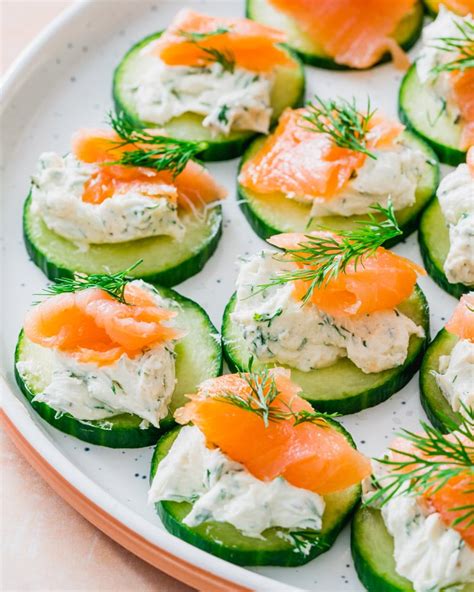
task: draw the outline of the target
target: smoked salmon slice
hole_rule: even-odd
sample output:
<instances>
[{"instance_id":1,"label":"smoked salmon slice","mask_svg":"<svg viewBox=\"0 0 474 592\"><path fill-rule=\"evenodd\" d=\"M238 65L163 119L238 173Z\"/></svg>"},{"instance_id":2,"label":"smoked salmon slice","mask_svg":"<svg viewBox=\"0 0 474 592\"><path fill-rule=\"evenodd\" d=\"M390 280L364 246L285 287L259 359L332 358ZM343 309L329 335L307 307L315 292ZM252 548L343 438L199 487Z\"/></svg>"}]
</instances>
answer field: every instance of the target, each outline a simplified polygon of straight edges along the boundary
<instances>
[{"instance_id":1,"label":"smoked salmon slice","mask_svg":"<svg viewBox=\"0 0 474 592\"><path fill-rule=\"evenodd\" d=\"M176 16L174 20L154 45L154 51L162 61L171 66L195 66L199 67L209 65L210 55L206 50L216 50L227 55L231 54L237 65L250 71L267 73L272 71L274 67L280 65L290 67L296 67L287 52L276 44L286 42L286 34L276 29L256 23L248 19L234 19L208 16L188 9L182 9Z\"/></svg>"},{"instance_id":2,"label":"smoked salmon slice","mask_svg":"<svg viewBox=\"0 0 474 592\"><path fill-rule=\"evenodd\" d=\"M352 262L339 274L313 290L310 301L320 309L333 316L358 316L382 310L392 310L412 294L418 275L426 275L425 270L413 262L381 247L372 254L366 257L356 265ZM312 232L308 235L293 233L276 235L270 238L268 242L289 252L287 258L291 260L291 253L297 253L308 241L307 236L317 236L322 233ZM293 294L296 299L301 300L307 292L311 282L304 280L295 280ZM337 235L325 232L324 235L330 235L337 238ZM297 266L304 267L299 262Z\"/></svg>"},{"instance_id":3,"label":"smoked salmon slice","mask_svg":"<svg viewBox=\"0 0 474 592\"><path fill-rule=\"evenodd\" d=\"M439 513L444 523L459 532L461 536L470 546L474 548L474 524L470 524L469 518L456 524L456 520L466 513L461 508L465 506L474 506L474 481L471 470L467 470L450 479L439 489L435 487L423 494L422 498L428 509ZM427 456L411 442L400 436L391 443L391 459L396 462L410 462L411 458L406 455L414 454L418 456ZM474 464L474 451L473 440L468 439L465 435L457 433L443 436L449 441L457 445L461 442ZM443 456L430 456L430 460L436 462L443 461ZM406 466L406 472L415 469L414 465Z\"/></svg>"},{"instance_id":4,"label":"smoked salmon slice","mask_svg":"<svg viewBox=\"0 0 474 592\"><path fill-rule=\"evenodd\" d=\"M470 172L473 177L474 177L474 145L469 148L469 149L467 153L467 157L466 162L468 166Z\"/></svg>"},{"instance_id":5,"label":"smoked salmon slice","mask_svg":"<svg viewBox=\"0 0 474 592\"><path fill-rule=\"evenodd\" d=\"M82 363L93 363L99 366L112 364L124 354L131 358L141 353L143 349L155 346L170 340L177 339L183 335L181 331L164 324L176 316L176 312L158 306L149 293L133 284L127 284L124 293L126 304L118 301L102 289L92 288L73 293L65 293L53 296L31 309L26 316L24 326L25 335L33 342L47 348L54 348L72 356Z\"/></svg>"},{"instance_id":6,"label":"smoked salmon slice","mask_svg":"<svg viewBox=\"0 0 474 592\"><path fill-rule=\"evenodd\" d=\"M189 397L191 401L175 413L177 421L184 424L192 421L204 434L208 445L218 447L232 459L241 463L257 478L266 481L282 476L292 485L323 494L341 490L360 482L371 472L370 461L351 446L342 434L328 424L302 423L295 425L294 418L287 416L280 419L269 419L267 426L262 417L251 411L233 404L221 396L229 393L245 401L253 401L250 375L233 374L206 381L200 385L198 393ZM293 411L313 411L311 405L298 395L301 389L290 380L290 371L282 368L274 368L269 371L270 382L266 383L265 394L274 386L278 393L271 403L270 408L273 413Z\"/></svg>"},{"instance_id":7,"label":"smoked salmon slice","mask_svg":"<svg viewBox=\"0 0 474 592\"><path fill-rule=\"evenodd\" d=\"M451 318L446 325L446 330L456 335L460 338L474 342L474 292L462 296Z\"/></svg>"},{"instance_id":8,"label":"smoked salmon slice","mask_svg":"<svg viewBox=\"0 0 474 592\"><path fill-rule=\"evenodd\" d=\"M462 126L461 145L462 150L474 145L474 68L471 67L464 70L456 70L451 73L452 89L454 99L460 110Z\"/></svg>"},{"instance_id":9,"label":"smoked salmon slice","mask_svg":"<svg viewBox=\"0 0 474 592\"><path fill-rule=\"evenodd\" d=\"M407 58L392 36L402 19L414 9L417 0L270 0L274 6L296 20L299 26L338 63L359 69L371 67L379 61L386 52L391 53L396 65L405 68L408 64Z\"/></svg>"},{"instance_id":10,"label":"smoked salmon slice","mask_svg":"<svg viewBox=\"0 0 474 592\"><path fill-rule=\"evenodd\" d=\"M474 14L474 0L442 0L442 4L449 10L461 16L465 16L469 14Z\"/></svg>"},{"instance_id":11,"label":"smoked salmon slice","mask_svg":"<svg viewBox=\"0 0 474 592\"><path fill-rule=\"evenodd\" d=\"M367 157L364 153L337 146L328 135L309 128L303 116L309 113L304 109L286 109L282 115L274 133L267 138L258 152L244 163L238 180L242 186L259 194L269 194L280 191L290 198L301 196L329 199L337 194L348 182L355 171L363 166ZM388 147L400 134L404 128L399 122L389 120L378 114L373 114L368 123L367 148L379 148Z\"/></svg>"},{"instance_id":12,"label":"smoked salmon slice","mask_svg":"<svg viewBox=\"0 0 474 592\"><path fill-rule=\"evenodd\" d=\"M103 164L118 161L125 152L137 149L132 144L126 144L113 130L83 129L74 134L72 140L72 150L77 159L83 162L100 165L100 169L86 182L82 199L88 203L99 204L118 192L123 193L140 188L141 193L147 193L150 197L165 196L185 209L191 210L222 199L226 196L226 190L217 184L208 171L202 165L190 159L183 171L176 176L169 170L157 171L150 168Z\"/></svg>"}]
</instances>

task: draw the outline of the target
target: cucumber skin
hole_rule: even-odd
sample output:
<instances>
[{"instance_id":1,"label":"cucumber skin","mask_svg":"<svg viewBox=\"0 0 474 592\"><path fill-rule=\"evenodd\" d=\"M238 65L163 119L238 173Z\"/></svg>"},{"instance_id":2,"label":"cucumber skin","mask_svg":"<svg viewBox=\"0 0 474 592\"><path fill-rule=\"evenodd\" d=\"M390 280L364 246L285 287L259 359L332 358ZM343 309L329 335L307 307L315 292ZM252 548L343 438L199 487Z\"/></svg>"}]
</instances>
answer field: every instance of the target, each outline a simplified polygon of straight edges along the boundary
<instances>
[{"instance_id":1,"label":"cucumber skin","mask_svg":"<svg viewBox=\"0 0 474 592\"><path fill-rule=\"evenodd\" d=\"M120 427L109 429L102 428L93 421L83 422L66 413L61 415L57 414L56 410L41 402L32 402L34 394L25 383L17 369L16 363L19 359L20 349L23 333L23 329L19 336L14 355L14 374L16 382L21 391L35 411L46 421L55 428L88 443L113 448L136 448L154 445L161 436L176 425L174 420L169 415L161 420L159 429L151 425L147 429ZM189 299L174 292L173 297L178 302L191 302L200 308L209 326L210 332L218 333L204 309ZM218 353L218 367L216 376L222 375L223 363L222 347ZM113 418L124 417L136 417L130 414L121 414ZM112 418L106 418L102 420L96 420L99 425L101 421L106 421Z\"/></svg>"},{"instance_id":2,"label":"cucumber skin","mask_svg":"<svg viewBox=\"0 0 474 592\"><path fill-rule=\"evenodd\" d=\"M281 233L281 230L273 227L264 221L263 219L256 215L245 195L243 188L238 183L237 188L237 197L241 211L256 234L264 240ZM404 240L418 228L424 209L421 209L419 213L408 220L407 223L399 225L400 229L402 230L402 234L385 242L383 246L386 248L391 248L397 244ZM433 195L430 201L435 196Z\"/></svg>"},{"instance_id":3,"label":"cucumber skin","mask_svg":"<svg viewBox=\"0 0 474 592\"><path fill-rule=\"evenodd\" d=\"M216 250L217 246L222 235L222 214L221 216L220 223L215 233L203 248L184 261L172 268L151 274L145 275L134 275L134 279L141 279L146 282L159 284L165 287L172 287L199 273ZM26 223L27 213L31 200L31 191L28 195L23 208L23 236L26 249L29 256L33 263L45 274L47 278L53 281L59 278L70 278L74 277L75 270L62 267L55 264L41 251L36 248L27 231L28 224Z\"/></svg>"},{"instance_id":4,"label":"cucumber skin","mask_svg":"<svg viewBox=\"0 0 474 592\"><path fill-rule=\"evenodd\" d=\"M169 510L169 505L166 501L155 504L157 513L165 528L173 535L217 557L241 566L268 566L297 567L307 563L330 548L336 539L343 526L350 520L350 514L340 526L340 530L331 532L331 537L327 537L324 544L312 545L310 553L304 554L293 550L267 551L241 550L223 546L211 540L206 540L198 534L175 518Z\"/></svg>"},{"instance_id":5,"label":"cucumber skin","mask_svg":"<svg viewBox=\"0 0 474 592\"><path fill-rule=\"evenodd\" d=\"M315 401L309 398L305 399L317 410L326 413L339 413L343 415L352 414L377 405L383 402L400 390L409 382L420 366L426 350L430 332L429 323L429 306L426 297L422 291L416 286L418 292L423 302L426 324L424 328L426 333L424 343L415 357L394 377L381 386L369 389L362 394L355 395L344 399ZM229 316L235 297L235 292L225 308L221 333L223 337L223 350L224 358L232 372L247 372L247 368L241 367L228 350L224 336L224 327L230 321Z\"/></svg>"},{"instance_id":6,"label":"cucumber skin","mask_svg":"<svg viewBox=\"0 0 474 592\"><path fill-rule=\"evenodd\" d=\"M382 56L380 60L371 66L364 68L356 68L335 62L332 58L309 53L293 48L291 48L299 57L304 64L330 70L339 71L361 71L368 70L391 61L391 56L388 51ZM423 28L423 11L420 11L421 17L412 35L404 42L399 46L405 51L410 50L417 42ZM251 0L246 0L245 11L246 17L251 19Z\"/></svg>"},{"instance_id":7,"label":"cucumber skin","mask_svg":"<svg viewBox=\"0 0 474 592\"><path fill-rule=\"evenodd\" d=\"M442 329L428 346L420 368L419 380L420 394L420 402L428 418L432 425L443 433L448 433L456 429L456 425L460 424L462 420L461 414L453 412L454 418L447 417L442 410L438 409L431 404L429 394L430 388L431 355L436 353L437 346L444 338L447 332L445 329Z\"/></svg>"},{"instance_id":8,"label":"cucumber skin","mask_svg":"<svg viewBox=\"0 0 474 592\"><path fill-rule=\"evenodd\" d=\"M409 583L405 586L395 584L387 580L383 575L373 570L365 559L359 544L357 533L357 526L359 521L363 521L367 512L376 511L376 510L359 507L356 511L352 522L351 533L351 551L355 569L360 581L369 592L414 592L413 587Z\"/></svg>"},{"instance_id":9,"label":"cucumber skin","mask_svg":"<svg viewBox=\"0 0 474 592\"><path fill-rule=\"evenodd\" d=\"M458 299L464 294L468 293L472 288L460 283L450 283L443 270L439 269L436 263L432 260L429 249L427 245L422 226L421 225L418 234L418 240L421 254L424 266L429 276L445 291Z\"/></svg>"},{"instance_id":10,"label":"cucumber skin","mask_svg":"<svg viewBox=\"0 0 474 592\"><path fill-rule=\"evenodd\" d=\"M246 135L236 139L228 140L224 139L217 142L208 142L207 148L198 154L199 159L206 162L220 161L232 159L241 156L253 139L260 134L249 131ZM129 49L115 69L113 75L112 92L112 96L116 113L122 113L128 116L138 129L146 127L143 121L130 114L128 110L121 100L118 91L121 66L131 54L138 48L144 46L161 35L165 31L161 31L147 36L136 43ZM303 106L305 94L305 77L300 57L296 51L285 45L285 48L297 62L303 72L301 89L298 98L293 105L289 105L289 107L296 108Z\"/></svg>"},{"instance_id":11,"label":"cucumber skin","mask_svg":"<svg viewBox=\"0 0 474 592\"><path fill-rule=\"evenodd\" d=\"M35 411L47 422L58 430L91 444L114 448L137 448L153 445L161 435L174 426L174 421L167 417L161 422L160 429L153 426L144 429L136 429L132 430L125 428L117 427L107 430L92 422L84 423L69 414L59 415L54 409L41 402L32 402L34 395L29 389L20 375L15 364L14 373L17 384L21 391ZM19 343L15 351L15 359L17 359Z\"/></svg>"},{"instance_id":12,"label":"cucumber skin","mask_svg":"<svg viewBox=\"0 0 474 592\"><path fill-rule=\"evenodd\" d=\"M412 121L405 110L403 103L403 96L405 83L416 67L416 64L412 64L402 80L399 91L398 102L398 110L400 121L432 147L439 159L442 163L454 166L465 162L466 158L466 151L445 145L440 143L421 132Z\"/></svg>"},{"instance_id":13,"label":"cucumber skin","mask_svg":"<svg viewBox=\"0 0 474 592\"><path fill-rule=\"evenodd\" d=\"M341 530L351 519L360 499L361 488L359 485L359 493L357 499L344 517L329 533L325 533L324 537L320 542L311 545L309 553L304 553L297 551L292 547L284 550L275 551L269 550L243 550L236 547L227 547L212 540L206 540L197 533L193 528L183 524L172 515L172 503L164 501L155 503L157 513L166 529L175 536L203 550L223 559L242 566L270 566L297 567L305 564L326 551L332 546ZM150 485L159 463L164 458L159 449L161 444L166 438L170 437L181 428L177 426L158 441L152 459L150 471ZM351 435L337 421L329 420L327 421L345 436L351 446L356 447Z\"/></svg>"},{"instance_id":14,"label":"cucumber skin","mask_svg":"<svg viewBox=\"0 0 474 592\"><path fill-rule=\"evenodd\" d=\"M391 557L388 565L383 563L372 565L370 560L375 556L379 556L383 560L386 554L393 552L393 537L389 534L381 517L377 516L381 510L361 506L355 511L351 529L351 551L355 569L360 580L366 589L370 592L415 592L412 584L408 579L396 573L393 556ZM367 539L369 533L363 529L369 522L374 520L375 515L379 521L383 536L381 542L376 535L373 542ZM467 583L460 586L450 586L443 588L440 592L456 591L461 592L474 592L474 583ZM378 543L382 542L382 549L373 547ZM373 549L363 549L364 545Z\"/></svg>"},{"instance_id":15,"label":"cucumber skin","mask_svg":"<svg viewBox=\"0 0 474 592\"><path fill-rule=\"evenodd\" d=\"M269 224L262 218L255 213L247 196L245 190L238 181L238 176L243 165L246 160L245 152L238 167L236 195L240 209L254 231L258 236L265 240L273 236L282 232L282 230L274 227ZM425 147L431 152L430 156L436 164L436 176L433 191L425 206L421 208L419 212L406 221L405 224L399 224L402 234L385 242L383 246L386 248L391 248L402 241L417 229L423 214L425 210L436 196L436 192L440 179L440 171L438 157L434 150L428 145ZM420 135L414 133L415 137Z\"/></svg>"}]
</instances>

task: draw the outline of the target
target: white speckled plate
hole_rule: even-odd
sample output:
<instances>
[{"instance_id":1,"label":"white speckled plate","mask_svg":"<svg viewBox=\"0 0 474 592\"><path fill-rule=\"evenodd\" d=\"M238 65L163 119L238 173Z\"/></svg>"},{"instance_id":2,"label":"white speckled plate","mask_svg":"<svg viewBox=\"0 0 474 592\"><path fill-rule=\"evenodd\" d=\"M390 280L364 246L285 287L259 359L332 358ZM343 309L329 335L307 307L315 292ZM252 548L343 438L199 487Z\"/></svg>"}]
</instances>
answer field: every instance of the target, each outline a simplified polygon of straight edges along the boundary
<instances>
[{"instance_id":1,"label":"white speckled plate","mask_svg":"<svg viewBox=\"0 0 474 592\"><path fill-rule=\"evenodd\" d=\"M152 449L112 450L87 445L52 428L41 420L22 399L13 379L13 354L17 334L34 294L44 287L46 279L28 259L22 240L21 211L38 155L43 150L67 151L71 132L82 126L100 126L111 105L111 83L113 70L127 49L140 38L166 26L183 1L82 1L56 21L22 56L8 75L4 85L2 189L1 197L2 233L2 365L5 374L4 407L11 433L32 462L77 509L122 544L156 565L200 589L216 590L248 588L262 590L304 589L336 592L362 590L353 568L349 546L349 528L345 529L332 549L304 567L243 569L215 558L169 535L162 527L152 508L146 504L147 479ZM229 190L229 198L224 205L225 221L223 237L217 251L200 274L177 287L180 292L198 301L209 313L214 323L219 327L225 303L233 291L235 272L234 262L238 256L259 249L264 244L253 232L237 207L235 195L237 160L209 165L211 170ZM426 419L420 407L416 376L403 390L379 406L343 419L362 451L370 455L380 454L399 427L417 428L419 418ZM371 71L358 73L336 72L307 68L308 96L315 91L324 96L355 96L364 101L369 92L372 102L390 115L396 115L396 98L401 75L388 63ZM433 336L454 308L455 299L445 294L427 277L419 281L430 301ZM186 3L204 12L229 16L243 15L243 2L217 0ZM395 251L421 262L414 234Z\"/></svg>"}]
</instances>

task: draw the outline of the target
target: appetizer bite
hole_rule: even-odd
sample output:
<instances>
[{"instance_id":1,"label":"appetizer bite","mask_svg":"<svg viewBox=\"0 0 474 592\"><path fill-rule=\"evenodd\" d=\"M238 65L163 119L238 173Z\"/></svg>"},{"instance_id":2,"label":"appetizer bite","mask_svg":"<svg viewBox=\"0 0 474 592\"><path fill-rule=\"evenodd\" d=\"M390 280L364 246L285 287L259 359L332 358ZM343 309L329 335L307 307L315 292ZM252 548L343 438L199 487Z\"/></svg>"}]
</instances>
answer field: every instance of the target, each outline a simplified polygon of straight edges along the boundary
<instances>
[{"instance_id":1,"label":"appetizer bite","mask_svg":"<svg viewBox=\"0 0 474 592\"><path fill-rule=\"evenodd\" d=\"M327 231L312 232L307 234L283 234L272 237L268 242L283 251L264 250L241 263L235 292L225 310L222 330L224 353L231 369L246 371L253 359L256 367L286 364L292 369L293 380L301 387L305 397L316 409L328 412L353 413L381 402L403 387L415 373L421 360L429 333L428 306L425 297L416 284L417 276L426 273L418 265L381 247L384 242L400 233L392 210L377 206L374 210L388 217L381 223L373 219L352 231L342 231L337 235Z\"/></svg>"},{"instance_id":2,"label":"appetizer bite","mask_svg":"<svg viewBox=\"0 0 474 592\"><path fill-rule=\"evenodd\" d=\"M438 199L433 200L422 215L418 237L424 264L430 276L445 290L457 298L474 287L474 146L469 149L466 164L461 164L452 172L442 179L437 192Z\"/></svg>"},{"instance_id":3,"label":"appetizer bite","mask_svg":"<svg viewBox=\"0 0 474 592\"><path fill-rule=\"evenodd\" d=\"M420 35L423 19L423 6L419 0L329 0L246 0L246 11L249 18L264 24L280 28L287 33L289 46L296 51L307 64L330 69L368 69L379 63L393 59L396 66L404 68L409 61L403 50L408 50L414 45Z\"/></svg>"},{"instance_id":4,"label":"appetizer bite","mask_svg":"<svg viewBox=\"0 0 474 592\"><path fill-rule=\"evenodd\" d=\"M441 5L439 13L435 21L425 27L423 31L423 46L415 64L409 69L402 82L399 95L399 111L401 120L422 137L433 147L442 162L453 165L464 162L467 148L474 143L474 15L458 16Z\"/></svg>"},{"instance_id":5,"label":"appetizer bite","mask_svg":"<svg viewBox=\"0 0 474 592\"><path fill-rule=\"evenodd\" d=\"M303 98L305 79L302 65L292 52L282 43L286 41L286 35L280 31L243 19L234 19L208 16L183 8L166 30L147 37L131 48L114 72L113 93L117 111L123 112L140 127L160 126L175 138L204 142L199 155L206 160L224 160L240 155L251 137L258 133L267 133L271 124L276 121L285 107L300 105Z\"/></svg>"},{"instance_id":6,"label":"appetizer bite","mask_svg":"<svg viewBox=\"0 0 474 592\"><path fill-rule=\"evenodd\" d=\"M164 526L179 538L229 561L243 565L301 565L329 549L351 514L360 497L360 481L370 473L370 462L356 450L350 435L328 416L313 411L310 405L299 396L300 389L290 380L290 372L282 368L274 368L268 371L223 376L203 382L188 404L176 412L175 417L184 426L170 432L159 440L152 462L149 501L154 503Z\"/></svg>"},{"instance_id":7,"label":"appetizer bite","mask_svg":"<svg viewBox=\"0 0 474 592\"><path fill-rule=\"evenodd\" d=\"M390 197L399 224L405 235L415 230L421 212L435 193L439 176L439 166L435 154L421 139L406 131L399 122L388 119L371 107L368 100L366 110L358 110L355 100L324 100L318 96L303 109L284 111L275 132L268 137L255 140L247 150L242 160L238 189L242 209L257 234L264 238L283 232L303 232L325 226L335 230L352 228L360 219L367 219L367 214L374 203L386 206ZM396 240L400 240L403 235L397 235Z\"/></svg>"},{"instance_id":8,"label":"appetizer bite","mask_svg":"<svg viewBox=\"0 0 474 592\"><path fill-rule=\"evenodd\" d=\"M438 13L441 6L445 7L450 11L459 15L465 16L470 13L473 14L474 12L474 0L423 0L424 4L427 9L428 13L435 17Z\"/></svg>"},{"instance_id":9,"label":"appetizer bite","mask_svg":"<svg viewBox=\"0 0 474 592\"><path fill-rule=\"evenodd\" d=\"M142 265L129 271L133 275L171 287L200 271L215 249L221 235L222 217L219 203L227 194L204 167L193 159L200 150L199 144L173 139L150 130L135 130L129 120L120 116L111 118L112 130L82 129L72 137L72 152L64 156L49 152L40 156L37 172L33 177L31 191L24 208L24 236L27 249L33 261L51 280L61 276L72 277L75 272L90 274L109 272L114 273L130 266L139 259L143 260Z\"/></svg>"},{"instance_id":10,"label":"appetizer bite","mask_svg":"<svg viewBox=\"0 0 474 592\"><path fill-rule=\"evenodd\" d=\"M465 418L457 431L447 435L425 424L421 433L405 431L395 440L384 458L373 461L373 475L364 482L363 505L356 512L352 526L352 553L355 567L361 581L369 592L438 592L443 591L474 592L474 414Z\"/></svg>"},{"instance_id":11,"label":"appetizer bite","mask_svg":"<svg viewBox=\"0 0 474 592\"><path fill-rule=\"evenodd\" d=\"M205 379L219 375L222 368L221 347L217 332L203 309L194 302L169 289L130 279L127 271L112 275L77 276L73 279L62 278L45 291L46 299L34 306L28 313L16 347L15 370L18 385L34 409L51 425L82 440L96 444L119 448L147 446L156 442L159 434L173 425L172 413L183 401L183 396Z\"/></svg>"},{"instance_id":12,"label":"appetizer bite","mask_svg":"<svg viewBox=\"0 0 474 592\"><path fill-rule=\"evenodd\" d=\"M461 415L465 415L474 411L474 292L462 297L452 317L444 329L440 331L427 350L421 366L420 379L421 401L427 415L435 427L444 432L448 431L461 422Z\"/></svg>"}]
</instances>

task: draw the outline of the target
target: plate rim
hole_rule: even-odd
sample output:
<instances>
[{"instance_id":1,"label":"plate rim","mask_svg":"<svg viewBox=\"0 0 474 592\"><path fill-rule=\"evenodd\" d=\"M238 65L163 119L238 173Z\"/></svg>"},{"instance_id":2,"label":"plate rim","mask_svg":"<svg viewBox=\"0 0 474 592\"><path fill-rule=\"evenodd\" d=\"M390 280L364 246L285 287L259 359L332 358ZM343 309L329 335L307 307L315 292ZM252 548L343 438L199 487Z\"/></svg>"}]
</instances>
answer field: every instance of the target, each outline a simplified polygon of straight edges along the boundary
<instances>
[{"instance_id":1,"label":"plate rim","mask_svg":"<svg viewBox=\"0 0 474 592\"><path fill-rule=\"evenodd\" d=\"M1 398L0 421L4 429L20 452L49 485L72 507L94 525L123 547L162 571L191 586L211 591L234 592L257 589L262 592L286 592L301 590L216 557L185 542L136 514L97 485L77 468L49 439L38 418L33 418L33 413L15 393L16 389L8 384L6 367L0 376L0 392ZM23 79L27 78L34 64L48 49L48 45L60 31L68 27L94 4L94 0L77 0L58 15L26 46L1 78L0 88L3 98L0 114L2 118Z\"/></svg>"}]
</instances>

